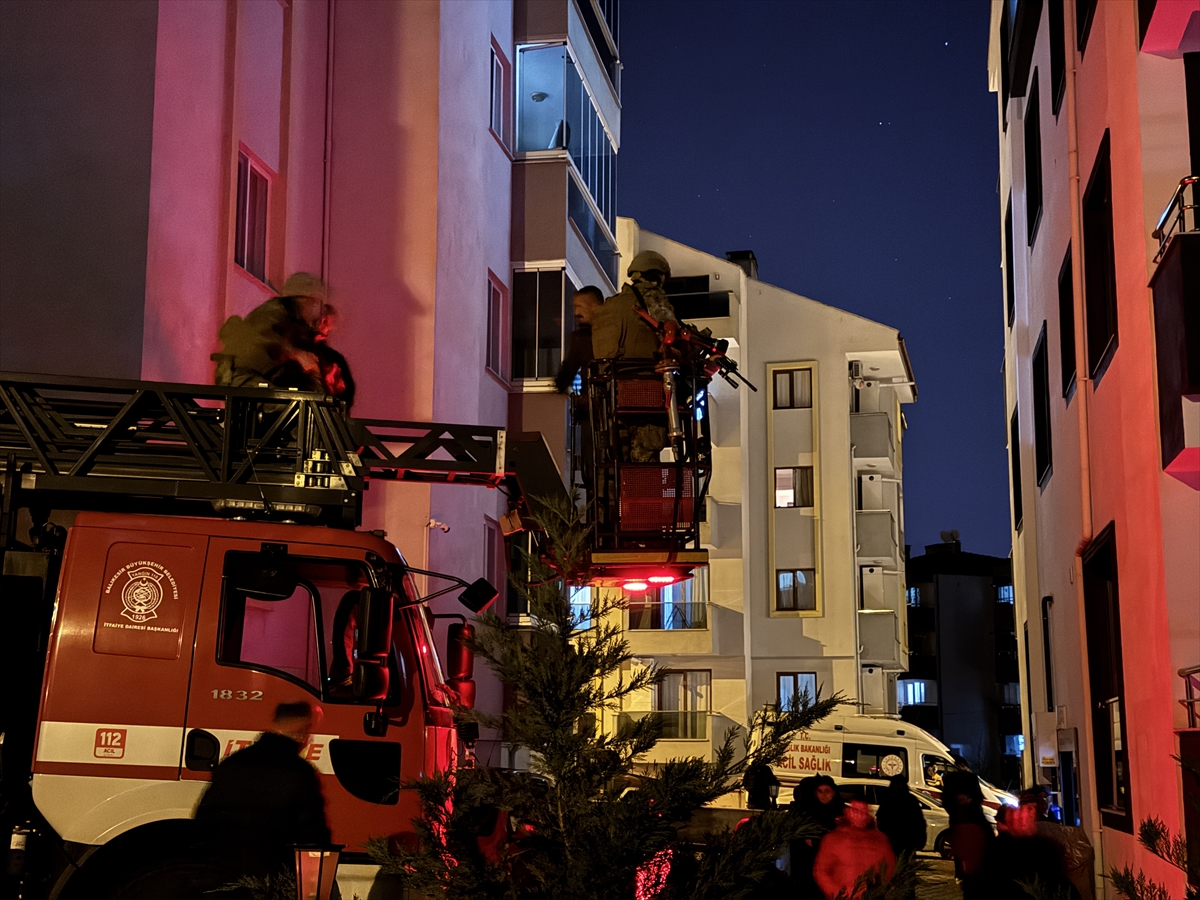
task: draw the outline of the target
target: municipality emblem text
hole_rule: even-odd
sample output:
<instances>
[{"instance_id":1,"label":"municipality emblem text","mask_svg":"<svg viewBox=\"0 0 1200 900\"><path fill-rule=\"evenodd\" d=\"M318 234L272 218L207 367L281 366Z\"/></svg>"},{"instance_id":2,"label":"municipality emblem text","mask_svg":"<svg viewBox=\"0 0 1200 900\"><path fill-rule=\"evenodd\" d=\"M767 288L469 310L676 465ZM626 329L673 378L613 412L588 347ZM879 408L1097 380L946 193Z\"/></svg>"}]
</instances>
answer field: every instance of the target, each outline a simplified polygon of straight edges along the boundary
<instances>
[{"instance_id":1,"label":"municipality emblem text","mask_svg":"<svg viewBox=\"0 0 1200 900\"><path fill-rule=\"evenodd\" d=\"M164 574L148 567L142 567L127 573L128 581L124 587L121 595L124 608L120 614L133 622L141 623L158 617L155 611L163 599L163 590L160 584Z\"/></svg>"}]
</instances>

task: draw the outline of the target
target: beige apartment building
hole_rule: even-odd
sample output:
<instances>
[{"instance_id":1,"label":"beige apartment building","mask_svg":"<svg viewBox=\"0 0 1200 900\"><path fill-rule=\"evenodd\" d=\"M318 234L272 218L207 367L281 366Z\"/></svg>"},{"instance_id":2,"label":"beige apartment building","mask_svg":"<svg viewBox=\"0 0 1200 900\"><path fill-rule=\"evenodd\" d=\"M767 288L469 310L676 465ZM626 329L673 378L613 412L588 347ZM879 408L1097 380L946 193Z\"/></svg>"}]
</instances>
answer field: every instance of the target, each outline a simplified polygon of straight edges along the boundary
<instances>
[{"instance_id":1,"label":"beige apartment building","mask_svg":"<svg viewBox=\"0 0 1200 900\"><path fill-rule=\"evenodd\" d=\"M903 406L916 400L916 387L904 344L897 330L759 281L754 254L744 251L719 258L640 228L635 220L619 218L617 232L622 260L648 249L662 253L673 266L668 290L679 317L730 341L730 354L758 392L714 379L706 396L712 435L712 474L702 539L710 564L689 581L626 597L625 634L641 664L655 663L668 671L664 683L629 702L615 717L661 713L666 735L650 759L707 754L731 725L745 726L754 709L788 701L796 694L839 691L858 700L864 712L895 713L897 675L907 669L902 468Z\"/></svg>"}]
</instances>

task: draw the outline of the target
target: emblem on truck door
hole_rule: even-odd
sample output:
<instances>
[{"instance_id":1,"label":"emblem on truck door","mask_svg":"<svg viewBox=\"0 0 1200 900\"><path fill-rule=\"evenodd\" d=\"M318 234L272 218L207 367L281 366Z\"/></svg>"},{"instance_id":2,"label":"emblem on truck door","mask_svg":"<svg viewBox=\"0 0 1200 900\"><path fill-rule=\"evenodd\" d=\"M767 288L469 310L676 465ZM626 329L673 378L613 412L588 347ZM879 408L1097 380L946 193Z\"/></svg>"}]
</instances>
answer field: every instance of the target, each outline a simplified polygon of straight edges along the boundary
<instances>
[{"instance_id":1,"label":"emblem on truck door","mask_svg":"<svg viewBox=\"0 0 1200 900\"><path fill-rule=\"evenodd\" d=\"M121 597L123 608L121 615L135 623L141 623L157 618L156 610L163 600L164 594L163 580L168 581L173 596L177 598L178 590L173 576L161 565L155 562L142 560L124 566L114 575L107 585L105 593L110 593L122 576L126 576L127 580L121 589Z\"/></svg>"}]
</instances>

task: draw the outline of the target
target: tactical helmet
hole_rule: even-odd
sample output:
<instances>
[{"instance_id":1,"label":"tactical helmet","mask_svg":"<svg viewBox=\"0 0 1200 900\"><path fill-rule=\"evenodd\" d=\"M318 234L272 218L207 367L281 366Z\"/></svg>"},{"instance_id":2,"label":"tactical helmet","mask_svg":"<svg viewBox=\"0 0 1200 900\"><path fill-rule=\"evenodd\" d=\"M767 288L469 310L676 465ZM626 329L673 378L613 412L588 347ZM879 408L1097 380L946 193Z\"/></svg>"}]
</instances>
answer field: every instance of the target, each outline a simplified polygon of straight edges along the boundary
<instances>
[{"instance_id":1,"label":"tactical helmet","mask_svg":"<svg viewBox=\"0 0 1200 900\"><path fill-rule=\"evenodd\" d=\"M671 271L669 262L659 252L646 250L637 254L628 267L627 274L631 275L636 272L660 271L666 276L670 276Z\"/></svg>"},{"instance_id":2,"label":"tactical helmet","mask_svg":"<svg viewBox=\"0 0 1200 900\"><path fill-rule=\"evenodd\" d=\"M282 297L306 297L318 300L323 304L328 303L329 293L327 285L319 278L306 272L297 272L288 277L278 295Z\"/></svg>"}]
</instances>

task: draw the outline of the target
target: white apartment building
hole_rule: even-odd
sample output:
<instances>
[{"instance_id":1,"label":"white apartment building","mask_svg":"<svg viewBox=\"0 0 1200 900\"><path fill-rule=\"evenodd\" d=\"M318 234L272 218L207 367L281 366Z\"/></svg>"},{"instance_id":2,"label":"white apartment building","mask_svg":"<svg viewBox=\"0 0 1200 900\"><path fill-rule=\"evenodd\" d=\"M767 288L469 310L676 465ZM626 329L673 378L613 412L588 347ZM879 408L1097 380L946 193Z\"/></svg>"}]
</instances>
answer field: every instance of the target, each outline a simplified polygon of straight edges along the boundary
<instances>
[{"instance_id":1,"label":"white apartment building","mask_svg":"<svg viewBox=\"0 0 1200 900\"><path fill-rule=\"evenodd\" d=\"M917 390L899 331L760 281L752 252L731 253L725 260L641 229L635 220L619 217L617 231L622 260L648 249L662 253L673 266L668 288L679 317L730 341L730 354L758 392L714 379L707 397L713 447L712 475L703 538L711 563L688 582L627 599L626 636L639 659L660 665L669 673L658 688L630 701L620 715L664 714L664 737L651 759L700 754L765 704L787 703L796 692L844 693L868 712L896 712L896 676L907 669L902 468L903 405L915 401Z\"/></svg>"}]
</instances>

